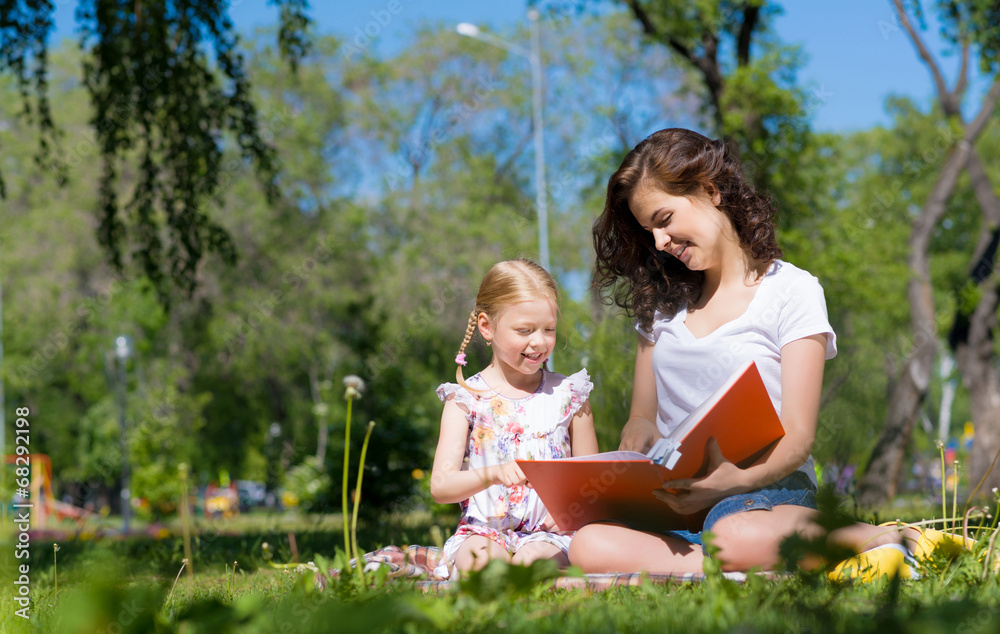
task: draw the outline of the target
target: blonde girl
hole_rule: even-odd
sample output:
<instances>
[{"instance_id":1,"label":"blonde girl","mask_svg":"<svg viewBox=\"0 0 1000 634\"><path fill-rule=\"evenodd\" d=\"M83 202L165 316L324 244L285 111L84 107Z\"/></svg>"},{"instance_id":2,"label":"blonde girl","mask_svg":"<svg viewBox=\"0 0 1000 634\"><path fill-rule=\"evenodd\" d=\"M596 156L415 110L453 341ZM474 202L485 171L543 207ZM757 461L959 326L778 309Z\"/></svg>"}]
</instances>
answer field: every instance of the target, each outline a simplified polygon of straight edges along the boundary
<instances>
[{"instance_id":1,"label":"blonde girl","mask_svg":"<svg viewBox=\"0 0 1000 634\"><path fill-rule=\"evenodd\" d=\"M462 515L457 531L445 544L444 557L435 572L442 577L479 568L494 557L520 565L548 557L566 566L571 535L560 531L514 460L519 459L550 459L597 453L597 444L588 396L593 386L585 369L568 376L548 371L544 366L556 343L557 287L545 269L524 258L494 264L482 281L457 358L457 383L443 383L436 391L444 406L431 479L431 494L438 503L461 503ZM493 353L490 365L468 379L464 379L465 351L477 330Z\"/></svg>"}]
</instances>

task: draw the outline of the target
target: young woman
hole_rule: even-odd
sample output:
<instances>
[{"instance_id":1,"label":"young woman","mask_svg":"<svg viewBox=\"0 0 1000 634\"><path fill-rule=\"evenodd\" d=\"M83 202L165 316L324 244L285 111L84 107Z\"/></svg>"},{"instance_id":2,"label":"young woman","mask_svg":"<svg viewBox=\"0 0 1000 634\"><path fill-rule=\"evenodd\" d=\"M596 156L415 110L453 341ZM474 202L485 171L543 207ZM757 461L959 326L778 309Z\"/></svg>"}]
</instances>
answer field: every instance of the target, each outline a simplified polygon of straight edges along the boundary
<instances>
[{"instance_id":1,"label":"young woman","mask_svg":"<svg viewBox=\"0 0 1000 634\"><path fill-rule=\"evenodd\" d=\"M748 359L755 361L786 433L766 457L750 467L739 468L714 448L706 477L670 481L656 495L676 512L688 514L710 508L703 530L712 532L723 570L772 569L778 560L780 541L794 533L813 537L821 531L814 522L816 483L811 452L815 438L825 360L836 355L836 338L828 320L823 290L815 277L781 259L773 225L774 205L747 182L740 162L722 143L685 129L665 129L651 135L632 150L609 180L605 207L593 230L596 253L595 287L606 293L635 320L638 336L631 414L622 432L621 449L644 451L678 424ZM591 524L578 531L570 545L570 561L588 572L647 571L659 574L702 571L701 535L680 531L643 533L618 524ZM830 534L831 539L862 551L886 544L901 563L905 552L897 531L859 523Z\"/></svg>"}]
</instances>

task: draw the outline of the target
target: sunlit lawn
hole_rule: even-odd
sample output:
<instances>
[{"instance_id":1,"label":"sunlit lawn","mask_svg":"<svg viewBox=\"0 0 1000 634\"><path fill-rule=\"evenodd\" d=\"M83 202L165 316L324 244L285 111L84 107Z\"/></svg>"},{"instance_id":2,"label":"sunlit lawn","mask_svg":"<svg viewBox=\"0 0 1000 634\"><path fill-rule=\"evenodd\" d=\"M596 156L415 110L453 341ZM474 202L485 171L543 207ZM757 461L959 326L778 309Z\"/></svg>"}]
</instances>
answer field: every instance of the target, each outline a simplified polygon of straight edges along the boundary
<instances>
[{"instance_id":1,"label":"sunlit lawn","mask_svg":"<svg viewBox=\"0 0 1000 634\"><path fill-rule=\"evenodd\" d=\"M430 595L406 581L363 590L347 580L317 591L312 570L274 569L261 546L267 541L273 562L291 563L288 533L294 533L301 562L331 556L342 543L338 516L284 517L250 516L222 524L201 522L194 547L194 578L182 570L183 548L180 537L88 540L65 540L59 547L57 595L52 543L32 544L30 621L14 616L16 587L10 574L0 591L3 607L0 626L2 632L240 632L521 631L542 632L684 631L989 632L1000 630L1000 586L994 573L981 580L982 564L971 555L937 561L921 580L848 585L832 583L822 574L800 572L775 582L756 577L741 585L711 574L704 583L641 586L597 592L552 589L549 584L518 584L513 570L494 565L456 590ZM433 525L448 530L451 520L420 514L390 517L363 527L359 540L371 548L392 543L430 543ZM2 547L3 570L14 571L13 546L8 540Z\"/></svg>"}]
</instances>

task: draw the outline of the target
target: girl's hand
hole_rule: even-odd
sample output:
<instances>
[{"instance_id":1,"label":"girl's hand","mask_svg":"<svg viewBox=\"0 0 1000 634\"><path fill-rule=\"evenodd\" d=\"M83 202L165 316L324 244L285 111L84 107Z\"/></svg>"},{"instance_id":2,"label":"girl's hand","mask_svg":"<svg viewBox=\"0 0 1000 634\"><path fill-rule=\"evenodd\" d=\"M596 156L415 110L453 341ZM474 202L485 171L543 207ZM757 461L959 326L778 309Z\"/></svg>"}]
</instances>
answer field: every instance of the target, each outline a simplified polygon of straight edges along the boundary
<instances>
[{"instance_id":1,"label":"girl's hand","mask_svg":"<svg viewBox=\"0 0 1000 634\"><path fill-rule=\"evenodd\" d=\"M622 430L621 441L619 449L625 451L633 451L644 453L648 451L656 441L662 438L655 424L645 419L637 419L633 418L628 421Z\"/></svg>"},{"instance_id":2,"label":"girl's hand","mask_svg":"<svg viewBox=\"0 0 1000 634\"><path fill-rule=\"evenodd\" d=\"M494 471L492 480L493 484L499 484L509 487L526 484L527 479L523 472L514 460L497 466Z\"/></svg>"},{"instance_id":3,"label":"girl's hand","mask_svg":"<svg viewBox=\"0 0 1000 634\"><path fill-rule=\"evenodd\" d=\"M708 443L709 463L708 474L702 478L684 478L668 481L663 484L663 490L657 490L653 492L656 497L664 502L676 512L683 515L690 515L707 508L726 497L746 491L748 488L742 484L743 470L725 458L714 438Z\"/></svg>"}]
</instances>

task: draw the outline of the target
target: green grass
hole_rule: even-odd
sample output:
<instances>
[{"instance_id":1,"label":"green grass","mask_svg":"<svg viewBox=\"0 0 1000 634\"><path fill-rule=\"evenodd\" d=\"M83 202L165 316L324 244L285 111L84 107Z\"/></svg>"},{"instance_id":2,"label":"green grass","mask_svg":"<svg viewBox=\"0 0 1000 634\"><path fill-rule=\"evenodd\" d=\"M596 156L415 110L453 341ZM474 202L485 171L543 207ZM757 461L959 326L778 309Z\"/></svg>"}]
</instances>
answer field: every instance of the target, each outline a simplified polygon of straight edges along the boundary
<instances>
[{"instance_id":1,"label":"green grass","mask_svg":"<svg viewBox=\"0 0 1000 634\"><path fill-rule=\"evenodd\" d=\"M648 585L597 592L553 590L547 584L524 581L550 577L554 571L539 564L529 570L492 564L452 593L424 594L411 583L401 582L360 590L348 579L317 591L312 571L276 570L266 562L260 545L267 540L279 562L290 561L286 532L294 531L302 562L331 556L342 542L336 517L302 518L289 521L273 518L245 518L222 532L205 523L194 553L196 575L191 583L181 569L180 538L60 542L57 597L51 543L32 544L31 575L32 618L28 622L14 615L16 587L7 573L0 588L0 632L263 632L475 632L479 631L550 632L682 631L687 633L728 631L751 632L991 632L1000 629L1000 584L995 573L980 581L981 565L972 554L937 559L921 580L848 585L832 583L823 574L801 572L775 582L754 577L740 585L714 575L700 584ZM390 543L429 543L432 527L441 523L428 515L389 518L363 527L361 542L370 548ZM0 545L3 571L16 570L11 542Z\"/></svg>"}]
</instances>

